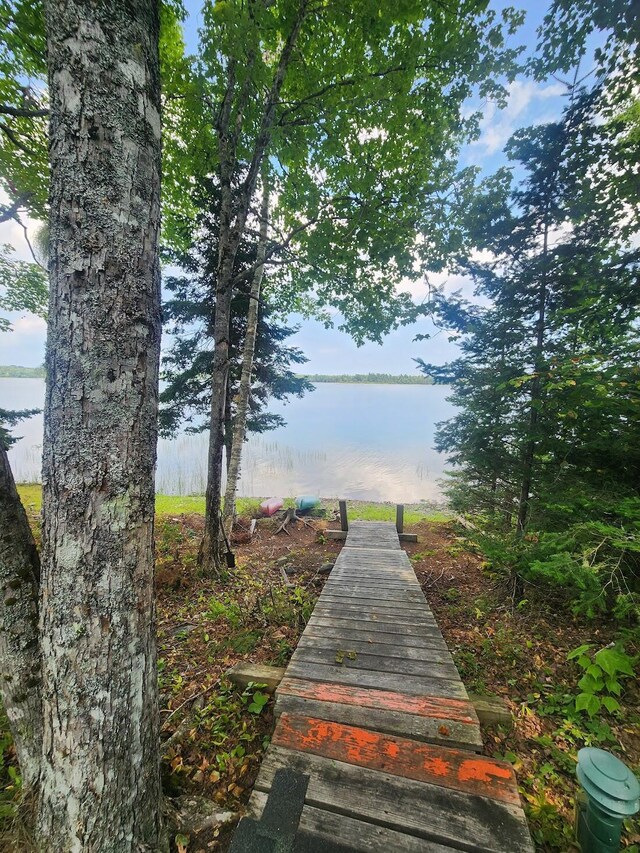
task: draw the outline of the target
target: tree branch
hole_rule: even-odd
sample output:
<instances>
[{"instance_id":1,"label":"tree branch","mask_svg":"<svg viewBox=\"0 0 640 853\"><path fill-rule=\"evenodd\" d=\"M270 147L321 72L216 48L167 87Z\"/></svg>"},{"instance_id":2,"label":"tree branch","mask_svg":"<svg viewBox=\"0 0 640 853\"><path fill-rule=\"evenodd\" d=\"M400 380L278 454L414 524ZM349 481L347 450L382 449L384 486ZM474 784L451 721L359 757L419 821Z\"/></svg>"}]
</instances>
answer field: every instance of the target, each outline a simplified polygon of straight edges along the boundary
<instances>
[{"instance_id":1,"label":"tree branch","mask_svg":"<svg viewBox=\"0 0 640 853\"><path fill-rule=\"evenodd\" d=\"M50 111L46 108L42 109L18 108L6 104L0 104L0 114L15 117L34 118L48 116Z\"/></svg>"}]
</instances>

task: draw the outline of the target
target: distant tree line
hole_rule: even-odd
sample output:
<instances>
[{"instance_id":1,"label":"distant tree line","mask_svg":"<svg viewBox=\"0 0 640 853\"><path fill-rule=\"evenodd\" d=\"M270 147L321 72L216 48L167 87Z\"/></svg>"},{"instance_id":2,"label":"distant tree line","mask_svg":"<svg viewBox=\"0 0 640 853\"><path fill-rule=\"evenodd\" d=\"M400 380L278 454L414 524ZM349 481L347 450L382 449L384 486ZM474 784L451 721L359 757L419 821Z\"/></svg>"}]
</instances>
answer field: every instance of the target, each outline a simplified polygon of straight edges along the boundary
<instances>
[{"instance_id":1,"label":"distant tree line","mask_svg":"<svg viewBox=\"0 0 640 853\"><path fill-rule=\"evenodd\" d=\"M413 385L429 385L434 384L432 377L406 374L369 373L367 374L323 374L303 375L305 379L313 383L347 383L370 384L390 384Z\"/></svg>"},{"instance_id":2,"label":"distant tree line","mask_svg":"<svg viewBox=\"0 0 640 853\"><path fill-rule=\"evenodd\" d=\"M0 378L45 378L45 370L44 366L36 367L35 368L10 365L0 366Z\"/></svg>"}]
</instances>

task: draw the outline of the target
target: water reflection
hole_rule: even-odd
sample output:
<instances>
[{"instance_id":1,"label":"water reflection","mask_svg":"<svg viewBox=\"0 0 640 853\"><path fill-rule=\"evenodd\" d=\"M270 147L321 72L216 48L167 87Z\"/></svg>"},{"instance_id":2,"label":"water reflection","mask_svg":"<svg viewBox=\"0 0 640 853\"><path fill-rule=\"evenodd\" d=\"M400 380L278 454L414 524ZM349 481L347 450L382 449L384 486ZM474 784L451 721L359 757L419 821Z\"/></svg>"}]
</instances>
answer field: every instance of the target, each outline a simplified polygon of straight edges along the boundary
<instances>
[{"instance_id":1,"label":"water reflection","mask_svg":"<svg viewBox=\"0 0 640 853\"><path fill-rule=\"evenodd\" d=\"M245 447L239 492L243 496L293 495L303 493L359 499L415 502L440 500L442 496L439 480L444 471L444 458L432 448L435 423L449 417L454 410L446 400L448 389L440 387L320 384L313 394L284 406L275 402L272 409L285 417L288 426L260 436L251 436ZM207 437L201 433L160 441L158 451L157 491L170 494L204 493L206 481ZM25 437L9 451L16 481L27 482L39 481L42 434L42 415L20 424L15 433ZM43 406L44 384L41 380L0 379L0 408L29 408Z\"/></svg>"}]
</instances>

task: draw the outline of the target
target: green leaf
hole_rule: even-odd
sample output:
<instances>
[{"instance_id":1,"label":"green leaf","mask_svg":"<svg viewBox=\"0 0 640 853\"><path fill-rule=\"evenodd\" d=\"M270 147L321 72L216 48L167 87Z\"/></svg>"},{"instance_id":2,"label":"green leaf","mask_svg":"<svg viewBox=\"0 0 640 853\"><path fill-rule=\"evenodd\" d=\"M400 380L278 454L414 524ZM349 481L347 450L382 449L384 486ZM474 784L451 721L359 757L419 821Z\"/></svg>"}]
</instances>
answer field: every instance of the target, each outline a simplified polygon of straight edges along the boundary
<instances>
[{"instance_id":1,"label":"green leaf","mask_svg":"<svg viewBox=\"0 0 640 853\"><path fill-rule=\"evenodd\" d=\"M589 693L580 693L576 699L576 710L579 711L586 710L590 717L594 716L597 713L601 706L601 702L599 698Z\"/></svg>"},{"instance_id":2,"label":"green leaf","mask_svg":"<svg viewBox=\"0 0 640 853\"><path fill-rule=\"evenodd\" d=\"M602 703L607 710L612 713L620 710L620 705L617 700L610 696L602 697Z\"/></svg>"},{"instance_id":3,"label":"green leaf","mask_svg":"<svg viewBox=\"0 0 640 853\"><path fill-rule=\"evenodd\" d=\"M613 676L618 672L620 672L630 676L634 674L632 663L630 657L624 653L614 648L607 648L599 650L595 655L595 659L598 664L608 675Z\"/></svg>"},{"instance_id":4,"label":"green leaf","mask_svg":"<svg viewBox=\"0 0 640 853\"><path fill-rule=\"evenodd\" d=\"M583 644L569 653L567 656L567 660L571 660L579 657L592 648L592 644Z\"/></svg>"},{"instance_id":5,"label":"green leaf","mask_svg":"<svg viewBox=\"0 0 640 853\"><path fill-rule=\"evenodd\" d=\"M620 696L622 691L622 688L619 682L614 678L609 678L604 681L608 692Z\"/></svg>"},{"instance_id":6,"label":"green leaf","mask_svg":"<svg viewBox=\"0 0 640 853\"><path fill-rule=\"evenodd\" d=\"M589 675L584 675L578 683L578 687L585 693L595 694L603 689L604 685L604 680L596 679Z\"/></svg>"}]
</instances>

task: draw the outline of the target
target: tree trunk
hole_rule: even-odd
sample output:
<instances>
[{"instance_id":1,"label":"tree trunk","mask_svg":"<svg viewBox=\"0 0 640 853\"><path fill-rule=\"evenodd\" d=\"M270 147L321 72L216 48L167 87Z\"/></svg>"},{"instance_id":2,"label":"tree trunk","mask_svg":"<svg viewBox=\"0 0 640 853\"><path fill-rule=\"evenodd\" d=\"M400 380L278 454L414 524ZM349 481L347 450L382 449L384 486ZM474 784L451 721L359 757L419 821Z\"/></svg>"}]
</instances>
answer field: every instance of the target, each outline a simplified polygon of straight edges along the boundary
<instances>
[{"instance_id":1,"label":"tree trunk","mask_svg":"<svg viewBox=\"0 0 640 853\"><path fill-rule=\"evenodd\" d=\"M38 781L42 746L42 724L40 682L40 656L38 636L38 593L40 569L39 559L27 517L17 492L5 447L0 443L0 695L12 731L25 789L35 787Z\"/></svg>"},{"instance_id":2,"label":"tree trunk","mask_svg":"<svg viewBox=\"0 0 640 853\"><path fill-rule=\"evenodd\" d=\"M543 268L538 293L538 317L536 325L536 338L533 361L535 374L531 386L528 434L523 456L523 463L520 493L516 526L518 535L524 538L530 513L530 498L536 447L536 434L539 416L538 407L540 403L542 386L541 379L541 373L543 369L544 343L545 334L548 267L548 249L549 229L548 213L545 217L542 254L543 262Z\"/></svg>"},{"instance_id":3,"label":"tree trunk","mask_svg":"<svg viewBox=\"0 0 640 853\"><path fill-rule=\"evenodd\" d=\"M236 255L244 233L250 206L260 171L271 141L281 91L303 23L309 12L309 0L300 0L296 15L281 51L272 82L264 104L260 128L256 138L246 176L233 202L232 183L237 151L238 135L231 130L231 107L235 82L231 68L229 86L222 107L219 125L221 214L219 253L216 275L214 338L214 353L212 373L209 447L205 515L205 531L199 554L199 563L205 571L220 570L220 525L226 392L229 369L229 339ZM240 91L238 115L241 120L243 95Z\"/></svg>"},{"instance_id":4,"label":"tree trunk","mask_svg":"<svg viewBox=\"0 0 640 853\"><path fill-rule=\"evenodd\" d=\"M160 162L159 18L156 0L84 2L80 0L46 0L46 14L51 112L50 295L43 461L44 516L40 631L43 663L43 760L39 828L42 850L50 852L135 853L165 849L161 820L153 562L153 529L160 330L160 297L158 253Z\"/></svg>"},{"instance_id":5,"label":"tree trunk","mask_svg":"<svg viewBox=\"0 0 640 853\"><path fill-rule=\"evenodd\" d=\"M268 181L264 178L259 239L255 269L250 292L246 334L243 347L242 369L231 443L231 452L228 458L227 477L224 504L223 523L228 535L231 534L235 513L235 499L243 446L244 446L251 388L251 382L257 333L260 294L266 253L269 209L269 194Z\"/></svg>"}]
</instances>

